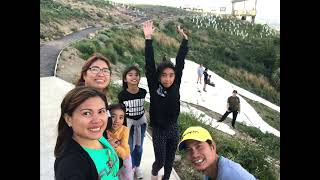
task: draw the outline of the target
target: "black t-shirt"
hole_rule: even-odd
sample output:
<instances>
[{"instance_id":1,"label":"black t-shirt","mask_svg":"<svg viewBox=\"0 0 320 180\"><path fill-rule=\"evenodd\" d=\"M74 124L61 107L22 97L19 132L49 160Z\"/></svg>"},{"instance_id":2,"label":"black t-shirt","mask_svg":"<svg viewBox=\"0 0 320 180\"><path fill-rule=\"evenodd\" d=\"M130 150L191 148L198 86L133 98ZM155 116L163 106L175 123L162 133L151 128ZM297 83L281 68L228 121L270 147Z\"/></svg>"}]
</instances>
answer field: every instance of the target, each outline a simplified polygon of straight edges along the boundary
<instances>
[{"instance_id":1,"label":"black t-shirt","mask_svg":"<svg viewBox=\"0 0 320 180\"><path fill-rule=\"evenodd\" d=\"M134 94L132 94L126 90L122 90L119 94L118 97L119 103L123 103L125 105L126 109L126 114L128 118L136 120L140 119L143 115L145 111L144 110L144 105L145 97L147 92L145 89L141 88L140 87L138 93Z\"/></svg>"},{"instance_id":2,"label":"black t-shirt","mask_svg":"<svg viewBox=\"0 0 320 180\"><path fill-rule=\"evenodd\" d=\"M208 75L207 71L205 71L203 72L204 76L204 80L206 83L208 79Z\"/></svg>"}]
</instances>

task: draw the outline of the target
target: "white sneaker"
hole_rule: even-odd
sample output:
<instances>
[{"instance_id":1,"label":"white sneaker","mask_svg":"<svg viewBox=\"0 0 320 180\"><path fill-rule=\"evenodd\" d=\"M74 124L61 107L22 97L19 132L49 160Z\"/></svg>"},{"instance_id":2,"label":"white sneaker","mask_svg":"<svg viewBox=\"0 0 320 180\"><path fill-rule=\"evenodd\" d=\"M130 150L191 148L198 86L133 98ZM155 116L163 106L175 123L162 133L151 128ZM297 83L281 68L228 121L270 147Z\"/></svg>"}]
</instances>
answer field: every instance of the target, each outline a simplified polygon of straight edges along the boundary
<instances>
[{"instance_id":1,"label":"white sneaker","mask_svg":"<svg viewBox=\"0 0 320 180\"><path fill-rule=\"evenodd\" d=\"M143 177L143 172L141 168L137 167L135 167L135 172L138 179L143 179L144 175Z\"/></svg>"}]
</instances>

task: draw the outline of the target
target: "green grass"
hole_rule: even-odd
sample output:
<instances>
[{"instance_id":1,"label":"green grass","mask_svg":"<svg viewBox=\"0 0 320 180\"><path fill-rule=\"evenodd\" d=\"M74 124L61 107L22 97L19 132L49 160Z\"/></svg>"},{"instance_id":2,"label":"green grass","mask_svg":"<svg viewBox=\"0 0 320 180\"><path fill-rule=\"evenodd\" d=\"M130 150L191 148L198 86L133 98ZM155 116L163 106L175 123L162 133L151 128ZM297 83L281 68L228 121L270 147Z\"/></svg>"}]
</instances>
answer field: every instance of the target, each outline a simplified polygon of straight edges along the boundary
<instances>
[{"instance_id":1,"label":"green grass","mask_svg":"<svg viewBox=\"0 0 320 180\"><path fill-rule=\"evenodd\" d=\"M251 137L255 139L259 145L263 146L265 148L265 152L266 152L272 157L277 160L280 160L280 138L270 133L265 133L261 132L258 128L254 127L247 126L240 123L237 123L237 129L241 132L243 132L247 134Z\"/></svg>"},{"instance_id":2,"label":"green grass","mask_svg":"<svg viewBox=\"0 0 320 180\"><path fill-rule=\"evenodd\" d=\"M263 120L271 126L280 131L280 114L278 111L274 110L269 107L264 105L264 104L254 101L242 96L257 112Z\"/></svg>"},{"instance_id":3,"label":"green grass","mask_svg":"<svg viewBox=\"0 0 320 180\"><path fill-rule=\"evenodd\" d=\"M61 20L80 19L88 19L88 20L92 19L89 14L89 13L85 11L81 11L77 9L72 9L70 5L66 5L50 0L41 0L40 3L40 23L42 23L46 24L50 22L58 22Z\"/></svg>"}]
</instances>

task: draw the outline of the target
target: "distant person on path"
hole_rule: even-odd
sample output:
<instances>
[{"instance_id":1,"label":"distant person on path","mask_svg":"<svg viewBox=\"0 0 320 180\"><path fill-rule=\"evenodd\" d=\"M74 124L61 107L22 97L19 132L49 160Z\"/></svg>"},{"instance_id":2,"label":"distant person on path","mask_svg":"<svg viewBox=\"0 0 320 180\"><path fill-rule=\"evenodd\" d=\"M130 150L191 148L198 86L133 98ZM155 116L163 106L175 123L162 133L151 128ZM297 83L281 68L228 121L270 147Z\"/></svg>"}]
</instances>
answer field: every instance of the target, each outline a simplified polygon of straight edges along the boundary
<instances>
[{"instance_id":1,"label":"distant person on path","mask_svg":"<svg viewBox=\"0 0 320 180\"><path fill-rule=\"evenodd\" d=\"M198 78L197 81L197 85L199 81L200 85L201 84L203 72L204 72L203 65L204 64L200 64L200 65L197 69Z\"/></svg>"},{"instance_id":2,"label":"distant person on path","mask_svg":"<svg viewBox=\"0 0 320 180\"><path fill-rule=\"evenodd\" d=\"M210 134L207 130L199 126L193 126L186 129L182 136L182 140L179 144L179 150L185 152L186 159L190 162L191 166L198 171L204 174L204 179L207 180L255 180L255 177L251 174L239 164L229 159L217 154L217 147Z\"/></svg>"},{"instance_id":3,"label":"distant person on path","mask_svg":"<svg viewBox=\"0 0 320 180\"><path fill-rule=\"evenodd\" d=\"M204 77L204 82L203 91L207 92L206 89L206 85L208 82L208 75L207 70L208 70L206 67L203 73Z\"/></svg>"},{"instance_id":4,"label":"distant person on path","mask_svg":"<svg viewBox=\"0 0 320 180\"><path fill-rule=\"evenodd\" d=\"M238 96L237 98L237 91L235 90L233 90L232 96L229 97L227 101L227 110L223 116L222 116L220 120L216 121L219 122L220 122L224 121L227 116L232 112L233 114L232 123L232 127L235 128L235 123L238 113L240 113L240 100Z\"/></svg>"},{"instance_id":5,"label":"distant person on path","mask_svg":"<svg viewBox=\"0 0 320 180\"><path fill-rule=\"evenodd\" d=\"M177 120L180 112L180 95L179 91L181 82L182 74L184 67L185 60L188 50L188 37L184 31L179 25L177 28L177 32L183 37L176 59L176 66L170 61L161 62L156 69L152 41L152 35L154 31L153 22L151 21L146 21L143 28L145 39L145 58L146 64L145 69L150 95L150 125L152 128L152 138L155 156L155 161L152 166L152 175L151 180L158 179L158 172L164 165L164 175L161 180L169 180L171 173L174 159L179 139L179 133Z\"/></svg>"},{"instance_id":6,"label":"distant person on path","mask_svg":"<svg viewBox=\"0 0 320 180\"><path fill-rule=\"evenodd\" d=\"M101 55L97 54L95 54L89 58L83 66L82 68L80 77L76 84L76 86L85 86L92 87L102 92L107 93L107 88L110 82L111 78L111 65L109 60Z\"/></svg>"},{"instance_id":7,"label":"distant person on path","mask_svg":"<svg viewBox=\"0 0 320 180\"><path fill-rule=\"evenodd\" d=\"M129 143L131 152L132 166L137 178L139 179L143 178L143 171L140 167L141 157L142 159L143 145L144 139L147 126L147 120L145 116L145 112L144 105L145 99L147 92L145 89L138 87L141 78L140 74L140 70L135 66L129 66L124 72L122 76L122 84L123 82L122 91L118 95L119 103L123 103L126 108L126 112L127 126L130 132L129 135Z\"/></svg>"},{"instance_id":8,"label":"distant person on path","mask_svg":"<svg viewBox=\"0 0 320 180\"><path fill-rule=\"evenodd\" d=\"M211 86L215 87L215 85L212 81L211 83L211 75L208 76L207 84Z\"/></svg>"},{"instance_id":9,"label":"distant person on path","mask_svg":"<svg viewBox=\"0 0 320 180\"><path fill-rule=\"evenodd\" d=\"M73 89L66 94L61 104L61 113L58 125L58 135L54 151L55 159L54 167L55 177L56 180L76 179L79 180L94 180L98 179L105 180L116 180L118 179L117 175L119 167L119 159L114 149L103 136L103 132L105 131L107 124L107 111L108 103L105 95L95 89L88 87L81 86Z\"/></svg>"},{"instance_id":10,"label":"distant person on path","mask_svg":"<svg viewBox=\"0 0 320 180\"><path fill-rule=\"evenodd\" d=\"M111 104L108 108L108 109L111 115L112 123L112 124L111 128L106 130L108 135L108 142L112 145L117 153L118 156L123 160L123 164L119 171L118 175L119 179L128 180L133 180L134 176L132 168L132 164L130 152L130 148L128 143L129 135L129 129L123 124L126 124L126 117L125 115L126 111L126 107L121 103L117 104Z\"/></svg>"}]
</instances>

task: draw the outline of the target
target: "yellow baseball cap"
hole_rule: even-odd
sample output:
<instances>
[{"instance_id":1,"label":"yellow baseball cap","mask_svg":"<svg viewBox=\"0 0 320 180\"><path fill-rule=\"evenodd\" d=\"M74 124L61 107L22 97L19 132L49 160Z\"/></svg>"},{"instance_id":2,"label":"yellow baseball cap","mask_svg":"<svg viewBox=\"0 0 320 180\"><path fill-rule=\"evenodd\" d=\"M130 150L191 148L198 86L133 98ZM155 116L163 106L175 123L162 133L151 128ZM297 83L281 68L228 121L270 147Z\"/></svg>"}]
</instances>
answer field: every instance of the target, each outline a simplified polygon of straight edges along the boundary
<instances>
[{"instance_id":1,"label":"yellow baseball cap","mask_svg":"<svg viewBox=\"0 0 320 180\"><path fill-rule=\"evenodd\" d=\"M195 140L199 141L204 142L208 140L214 141L213 140L209 132L205 129L199 126L192 126L194 127L190 127L185 130L182 136L182 140L180 142L178 146L179 150L180 151L184 149L185 147L185 143L183 143L187 140Z\"/></svg>"}]
</instances>

